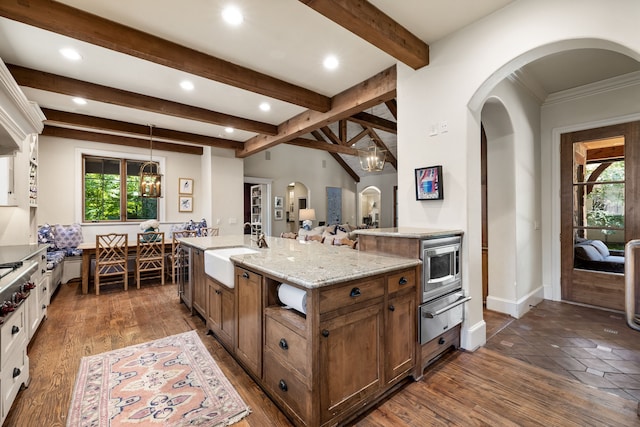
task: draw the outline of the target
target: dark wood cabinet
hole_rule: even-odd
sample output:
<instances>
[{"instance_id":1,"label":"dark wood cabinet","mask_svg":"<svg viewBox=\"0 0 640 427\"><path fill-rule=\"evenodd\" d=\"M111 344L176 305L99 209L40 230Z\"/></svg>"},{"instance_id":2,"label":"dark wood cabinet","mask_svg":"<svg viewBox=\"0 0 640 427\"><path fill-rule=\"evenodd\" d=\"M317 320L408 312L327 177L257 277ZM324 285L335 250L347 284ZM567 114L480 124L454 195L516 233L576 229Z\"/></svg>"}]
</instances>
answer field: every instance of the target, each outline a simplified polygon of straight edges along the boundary
<instances>
[{"instance_id":1,"label":"dark wood cabinet","mask_svg":"<svg viewBox=\"0 0 640 427\"><path fill-rule=\"evenodd\" d=\"M259 379L262 375L262 347L263 343L262 336L262 318L263 312L262 289L262 276L254 272L239 268L235 268L236 316L236 338L235 353L237 357L252 374Z\"/></svg>"},{"instance_id":2,"label":"dark wood cabinet","mask_svg":"<svg viewBox=\"0 0 640 427\"><path fill-rule=\"evenodd\" d=\"M207 300L207 277L204 271L204 251L196 248L192 248L191 262L193 263L192 269L193 303L193 308L204 317L206 318Z\"/></svg>"},{"instance_id":3,"label":"dark wood cabinet","mask_svg":"<svg viewBox=\"0 0 640 427\"><path fill-rule=\"evenodd\" d=\"M235 305L234 290L218 283L207 276L208 295L207 326L227 349L232 349L234 344L235 328Z\"/></svg>"}]
</instances>

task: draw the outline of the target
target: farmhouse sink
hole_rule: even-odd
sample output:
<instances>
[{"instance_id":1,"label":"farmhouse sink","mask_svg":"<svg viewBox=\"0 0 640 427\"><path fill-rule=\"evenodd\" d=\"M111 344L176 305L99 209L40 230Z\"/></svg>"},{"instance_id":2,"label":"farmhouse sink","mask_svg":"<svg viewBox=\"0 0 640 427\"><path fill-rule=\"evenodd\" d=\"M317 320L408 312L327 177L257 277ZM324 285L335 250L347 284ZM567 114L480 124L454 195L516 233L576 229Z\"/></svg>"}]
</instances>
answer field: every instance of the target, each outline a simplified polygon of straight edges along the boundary
<instances>
[{"instance_id":1,"label":"farmhouse sink","mask_svg":"<svg viewBox=\"0 0 640 427\"><path fill-rule=\"evenodd\" d=\"M234 267L233 263L230 259L231 256L257 253L259 251L244 247L232 247L234 248L216 249L205 250L204 255L205 273L222 284L230 288L234 288Z\"/></svg>"}]
</instances>

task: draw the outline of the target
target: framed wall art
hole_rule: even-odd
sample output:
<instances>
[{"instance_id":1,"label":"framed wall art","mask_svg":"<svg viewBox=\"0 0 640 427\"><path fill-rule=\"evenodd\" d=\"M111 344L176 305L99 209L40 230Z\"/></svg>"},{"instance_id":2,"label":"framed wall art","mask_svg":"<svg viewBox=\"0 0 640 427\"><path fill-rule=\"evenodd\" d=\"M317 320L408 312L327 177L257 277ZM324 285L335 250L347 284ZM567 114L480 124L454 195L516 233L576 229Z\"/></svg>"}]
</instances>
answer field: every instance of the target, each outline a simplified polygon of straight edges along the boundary
<instances>
[{"instance_id":1,"label":"framed wall art","mask_svg":"<svg viewBox=\"0 0 640 427\"><path fill-rule=\"evenodd\" d=\"M192 212L193 210L193 197L191 196L181 196L183 195L179 196L179 212Z\"/></svg>"},{"instance_id":2,"label":"framed wall art","mask_svg":"<svg viewBox=\"0 0 640 427\"><path fill-rule=\"evenodd\" d=\"M190 178L179 178L179 194L183 194L192 195L193 193L193 184L194 180Z\"/></svg>"},{"instance_id":3,"label":"framed wall art","mask_svg":"<svg viewBox=\"0 0 640 427\"><path fill-rule=\"evenodd\" d=\"M284 217L283 213L283 209L276 209L274 210L275 216L275 220L282 220Z\"/></svg>"},{"instance_id":4,"label":"framed wall art","mask_svg":"<svg viewBox=\"0 0 640 427\"><path fill-rule=\"evenodd\" d=\"M439 200L443 199L443 189L442 166L438 165L439 166L433 166L415 169L415 178L416 200Z\"/></svg>"},{"instance_id":5,"label":"framed wall art","mask_svg":"<svg viewBox=\"0 0 640 427\"><path fill-rule=\"evenodd\" d=\"M275 209L282 209L284 205L284 198L281 196L275 196L274 205Z\"/></svg>"}]
</instances>

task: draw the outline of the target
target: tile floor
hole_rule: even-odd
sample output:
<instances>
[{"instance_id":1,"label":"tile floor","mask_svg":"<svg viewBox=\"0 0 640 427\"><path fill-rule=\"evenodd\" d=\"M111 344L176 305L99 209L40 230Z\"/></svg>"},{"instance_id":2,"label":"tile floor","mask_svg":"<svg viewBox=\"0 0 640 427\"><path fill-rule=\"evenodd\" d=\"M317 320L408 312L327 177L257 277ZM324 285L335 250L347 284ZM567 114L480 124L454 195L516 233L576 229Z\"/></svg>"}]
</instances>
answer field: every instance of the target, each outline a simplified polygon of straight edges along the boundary
<instances>
[{"instance_id":1,"label":"tile floor","mask_svg":"<svg viewBox=\"0 0 640 427\"><path fill-rule=\"evenodd\" d=\"M622 314L563 303L545 300L520 319L503 318L496 328L496 316L491 317L492 327L487 329L496 331L493 336L489 336L485 347L502 353L565 376L576 379L584 383L635 401L640 401L640 333L628 327Z\"/></svg>"}]
</instances>

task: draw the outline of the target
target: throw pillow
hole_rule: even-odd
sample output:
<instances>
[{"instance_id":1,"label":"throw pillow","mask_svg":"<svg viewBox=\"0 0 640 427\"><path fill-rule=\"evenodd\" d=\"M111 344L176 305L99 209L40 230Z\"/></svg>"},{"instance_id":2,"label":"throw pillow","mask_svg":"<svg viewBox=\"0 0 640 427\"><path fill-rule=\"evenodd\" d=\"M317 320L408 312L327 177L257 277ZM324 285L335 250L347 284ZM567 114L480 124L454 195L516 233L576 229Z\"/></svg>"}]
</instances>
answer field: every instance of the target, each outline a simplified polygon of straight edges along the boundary
<instances>
[{"instance_id":1,"label":"throw pillow","mask_svg":"<svg viewBox=\"0 0 640 427\"><path fill-rule=\"evenodd\" d=\"M605 243L599 240L592 240L591 242L590 240L590 245L597 249L598 251L602 256L604 258L608 257L610 254L610 252L608 248L605 244Z\"/></svg>"},{"instance_id":2,"label":"throw pillow","mask_svg":"<svg viewBox=\"0 0 640 427\"><path fill-rule=\"evenodd\" d=\"M580 244L575 246L575 254L578 259L589 261L602 261L603 257L597 249L589 244Z\"/></svg>"},{"instance_id":3,"label":"throw pillow","mask_svg":"<svg viewBox=\"0 0 640 427\"><path fill-rule=\"evenodd\" d=\"M83 242L82 229L79 223L74 223L67 227L57 224L54 226L55 242L55 246L60 249L76 248L79 244Z\"/></svg>"},{"instance_id":4,"label":"throw pillow","mask_svg":"<svg viewBox=\"0 0 640 427\"><path fill-rule=\"evenodd\" d=\"M56 249L55 244L55 236L52 228L49 224L45 224L38 228L38 243L48 246L47 250L52 251Z\"/></svg>"}]
</instances>

